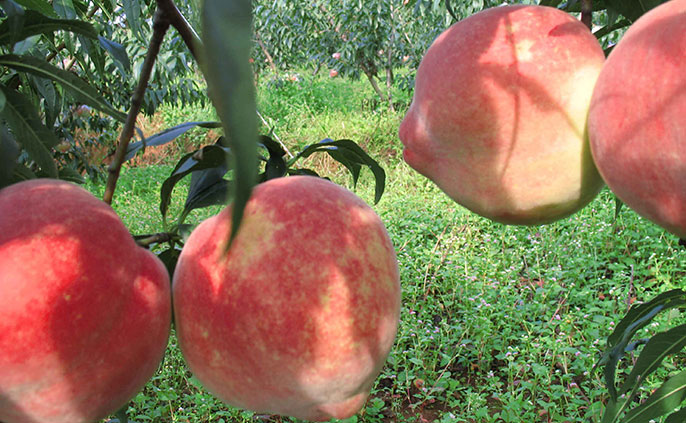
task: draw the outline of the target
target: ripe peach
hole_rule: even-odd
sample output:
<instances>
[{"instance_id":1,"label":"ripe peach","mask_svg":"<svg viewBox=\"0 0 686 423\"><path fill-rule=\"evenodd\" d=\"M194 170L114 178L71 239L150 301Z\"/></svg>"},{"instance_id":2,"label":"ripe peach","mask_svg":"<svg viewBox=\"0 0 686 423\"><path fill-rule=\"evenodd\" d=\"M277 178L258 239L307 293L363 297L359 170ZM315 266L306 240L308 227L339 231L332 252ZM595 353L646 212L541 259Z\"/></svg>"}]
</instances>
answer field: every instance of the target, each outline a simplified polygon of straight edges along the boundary
<instances>
[{"instance_id":1,"label":"ripe peach","mask_svg":"<svg viewBox=\"0 0 686 423\"><path fill-rule=\"evenodd\" d=\"M592 99L589 117L589 132L592 153L601 174L612 191L624 202L636 212L682 238L686 238L686 0L672 0L647 12L632 25L610 54L597 83Z\"/></svg>"},{"instance_id":2,"label":"ripe peach","mask_svg":"<svg viewBox=\"0 0 686 423\"><path fill-rule=\"evenodd\" d=\"M309 420L351 417L363 406L375 379L381 370L395 337L399 318L400 294L398 267L393 247L382 222L370 207L351 192L326 180L308 176L292 176L268 181L257 186L246 208L243 223L228 253L224 252L230 229L230 208L205 221L194 230L183 249L173 277L173 296L177 334L181 350L192 372L209 391L228 404L254 411L286 415Z\"/></svg>"},{"instance_id":3,"label":"ripe peach","mask_svg":"<svg viewBox=\"0 0 686 423\"><path fill-rule=\"evenodd\" d=\"M339 72L337 70L333 69L331 69L329 73L329 76L332 78L336 77L337 75L338 77Z\"/></svg>"},{"instance_id":4,"label":"ripe peach","mask_svg":"<svg viewBox=\"0 0 686 423\"><path fill-rule=\"evenodd\" d=\"M111 208L79 186L56 180L40 179L18 183L0 190L0 421L7 423L92 423L116 411L138 392L155 372L164 354L171 324L171 304L169 276L163 264L152 253L137 246L119 218Z\"/></svg>"},{"instance_id":5,"label":"ripe peach","mask_svg":"<svg viewBox=\"0 0 686 423\"><path fill-rule=\"evenodd\" d=\"M580 209L596 196L602 186L602 181L593 163L586 134L586 119L594 84L604 62L603 49L584 24L558 9L542 6L511 5L487 9L454 24L434 41L423 58L417 73L413 101L399 129L399 136L404 145L404 158L410 166L433 181L456 202L477 213L495 221L512 224L542 224L565 217Z\"/></svg>"}]
</instances>

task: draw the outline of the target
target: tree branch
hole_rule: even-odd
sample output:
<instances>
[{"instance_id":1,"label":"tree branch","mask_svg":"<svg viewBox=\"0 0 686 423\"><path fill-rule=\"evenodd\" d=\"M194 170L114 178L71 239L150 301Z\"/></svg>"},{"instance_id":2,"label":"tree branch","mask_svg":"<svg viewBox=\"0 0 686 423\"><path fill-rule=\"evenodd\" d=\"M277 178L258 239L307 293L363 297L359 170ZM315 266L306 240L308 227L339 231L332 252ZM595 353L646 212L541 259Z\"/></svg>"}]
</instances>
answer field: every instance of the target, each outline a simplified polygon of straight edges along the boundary
<instances>
[{"instance_id":1,"label":"tree branch","mask_svg":"<svg viewBox=\"0 0 686 423\"><path fill-rule=\"evenodd\" d=\"M151 38L148 51L145 58L137 87L132 97L132 103L124 126L121 133L119 143L116 150L114 159L108 169L108 179L103 200L108 204L111 204L115 189L126 154L130 139L132 138L134 131L136 119L141 109L144 97L153 68L154 64L159 53L162 42L167 31L170 25L165 13L158 8L155 13L153 24L153 34Z\"/></svg>"},{"instance_id":2,"label":"tree branch","mask_svg":"<svg viewBox=\"0 0 686 423\"><path fill-rule=\"evenodd\" d=\"M197 33L176 6L173 0L157 0L157 8L162 11L170 23L179 33L197 62L199 60L198 51L202 45L202 41Z\"/></svg>"}]
</instances>

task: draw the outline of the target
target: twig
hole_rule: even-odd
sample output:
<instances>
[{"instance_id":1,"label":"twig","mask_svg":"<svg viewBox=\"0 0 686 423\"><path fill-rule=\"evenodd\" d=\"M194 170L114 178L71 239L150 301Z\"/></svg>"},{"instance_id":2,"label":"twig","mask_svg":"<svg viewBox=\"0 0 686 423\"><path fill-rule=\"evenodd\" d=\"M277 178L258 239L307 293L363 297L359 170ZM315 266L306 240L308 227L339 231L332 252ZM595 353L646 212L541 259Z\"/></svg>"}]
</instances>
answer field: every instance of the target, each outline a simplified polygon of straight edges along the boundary
<instances>
[{"instance_id":1,"label":"twig","mask_svg":"<svg viewBox=\"0 0 686 423\"><path fill-rule=\"evenodd\" d=\"M286 146L278 136L272 129L271 131L270 131L272 135L281 146L290 158L293 158L294 156L288 149ZM257 110L256 112L258 117L259 117L264 125L268 127L270 126L269 124L260 112Z\"/></svg>"},{"instance_id":2,"label":"twig","mask_svg":"<svg viewBox=\"0 0 686 423\"><path fill-rule=\"evenodd\" d=\"M143 247L147 247L152 244L159 243L168 242L172 240L174 234L165 232L159 233L148 235L142 235L134 237L137 244Z\"/></svg>"},{"instance_id":3,"label":"twig","mask_svg":"<svg viewBox=\"0 0 686 423\"><path fill-rule=\"evenodd\" d=\"M275 75L279 72L274 62L273 58L267 49L258 32L256 32L255 35L255 39L259 45L269 64L273 71Z\"/></svg>"},{"instance_id":4,"label":"twig","mask_svg":"<svg viewBox=\"0 0 686 423\"><path fill-rule=\"evenodd\" d=\"M108 170L108 179L103 199L107 204L111 204L116 185L126 154L128 148L129 142L133 135L136 119L141 109L146 88L150 79L155 61L159 53L161 44L170 25L165 13L158 8L155 13L153 24L153 34L150 41L149 48L144 61L138 85L132 97L132 103L116 150L114 159Z\"/></svg>"}]
</instances>

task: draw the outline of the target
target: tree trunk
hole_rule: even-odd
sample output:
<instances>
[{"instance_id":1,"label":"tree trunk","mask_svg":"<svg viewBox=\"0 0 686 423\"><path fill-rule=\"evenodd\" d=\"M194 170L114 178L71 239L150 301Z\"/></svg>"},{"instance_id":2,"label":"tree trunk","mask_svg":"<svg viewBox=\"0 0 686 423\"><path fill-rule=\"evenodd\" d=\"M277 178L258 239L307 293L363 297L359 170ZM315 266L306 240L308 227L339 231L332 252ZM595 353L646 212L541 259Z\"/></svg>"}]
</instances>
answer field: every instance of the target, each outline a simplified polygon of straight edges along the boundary
<instances>
[{"instance_id":1,"label":"tree trunk","mask_svg":"<svg viewBox=\"0 0 686 423\"><path fill-rule=\"evenodd\" d=\"M362 63L358 64L367 77L374 90L383 102L387 102L388 98L384 92L380 88L375 78L375 73Z\"/></svg>"},{"instance_id":2,"label":"tree trunk","mask_svg":"<svg viewBox=\"0 0 686 423\"><path fill-rule=\"evenodd\" d=\"M272 57L266 48L259 34L256 31L255 35L256 39L271 68L275 75L276 74L279 73L278 72Z\"/></svg>"}]
</instances>

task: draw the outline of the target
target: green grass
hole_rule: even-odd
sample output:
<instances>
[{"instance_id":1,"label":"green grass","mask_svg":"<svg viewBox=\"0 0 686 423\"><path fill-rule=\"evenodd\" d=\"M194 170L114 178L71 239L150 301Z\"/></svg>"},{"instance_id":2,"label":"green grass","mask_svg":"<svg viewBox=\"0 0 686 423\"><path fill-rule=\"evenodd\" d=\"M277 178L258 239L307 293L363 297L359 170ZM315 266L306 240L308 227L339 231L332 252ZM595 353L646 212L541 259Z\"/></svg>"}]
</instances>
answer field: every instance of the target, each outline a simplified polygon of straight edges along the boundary
<instances>
[{"instance_id":1,"label":"green grass","mask_svg":"<svg viewBox=\"0 0 686 423\"><path fill-rule=\"evenodd\" d=\"M667 289L682 288L686 269L686 248L678 246L678 240L624 206L615 220L615 200L606 188L591 204L573 216L549 225L533 227L509 226L493 223L456 205L430 182L405 165L396 153L401 149L395 133L403 111L389 112L377 107L365 107L372 93L363 83L320 78L295 85L284 83L268 93L260 92L261 110L275 122L274 127L287 145L295 150L324 137L345 137L358 141L383 163L388 175L386 193L374 208L385 223L397 251L403 291L400 327L394 347L363 412L348 422L599 422L606 391L599 371L592 371L607 337L633 300L644 301ZM258 416L225 406L211 396L189 373L172 335L164 363L156 375L129 405L129 417L139 422L217 422L292 421L287 418ZM171 166L124 169L113 205L133 234L152 233L163 230L159 209L159 189ZM314 160L311 164L340 184L351 188L351 178L339 167ZM355 192L371 205L374 193L371 172L364 172ZM180 212L188 185L179 184L173 197L172 214ZM669 327L680 315L668 314L644 332ZM216 208L194 211L188 221L196 223L220 210ZM668 358L665 372L684 365L684 354ZM90 190L100 193L102 186L90 184Z\"/></svg>"}]
</instances>

